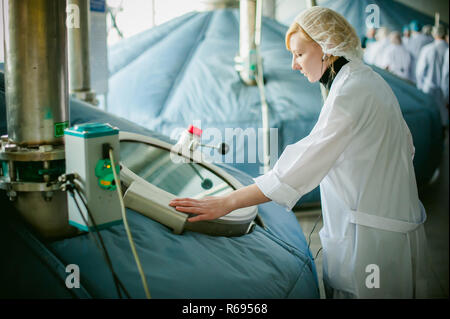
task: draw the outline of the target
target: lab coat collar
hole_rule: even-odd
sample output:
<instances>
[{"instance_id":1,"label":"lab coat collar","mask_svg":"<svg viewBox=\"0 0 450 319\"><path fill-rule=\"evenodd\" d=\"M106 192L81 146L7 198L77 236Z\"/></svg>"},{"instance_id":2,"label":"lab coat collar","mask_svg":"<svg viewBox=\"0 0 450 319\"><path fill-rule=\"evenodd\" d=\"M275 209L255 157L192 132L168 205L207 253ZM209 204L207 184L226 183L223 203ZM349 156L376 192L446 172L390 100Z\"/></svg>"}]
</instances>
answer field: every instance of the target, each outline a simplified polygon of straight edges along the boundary
<instances>
[{"instance_id":1,"label":"lab coat collar","mask_svg":"<svg viewBox=\"0 0 450 319\"><path fill-rule=\"evenodd\" d=\"M330 90L332 84L338 73L343 66L349 62L348 60L343 57L339 57L333 64L334 72L335 70L334 75L331 70L331 66L327 68L327 69L324 73L319 81L329 90Z\"/></svg>"}]
</instances>

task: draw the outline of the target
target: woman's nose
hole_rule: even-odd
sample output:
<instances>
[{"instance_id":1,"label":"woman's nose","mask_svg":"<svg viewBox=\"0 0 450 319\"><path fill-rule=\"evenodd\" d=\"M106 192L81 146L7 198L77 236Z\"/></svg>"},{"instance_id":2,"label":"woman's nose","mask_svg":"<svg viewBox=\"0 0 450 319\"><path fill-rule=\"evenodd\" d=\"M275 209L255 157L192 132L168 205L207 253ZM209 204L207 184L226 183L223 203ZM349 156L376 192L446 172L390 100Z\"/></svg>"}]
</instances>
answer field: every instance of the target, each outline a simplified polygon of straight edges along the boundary
<instances>
[{"instance_id":1,"label":"woman's nose","mask_svg":"<svg viewBox=\"0 0 450 319\"><path fill-rule=\"evenodd\" d=\"M300 66L296 61L294 57L292 60L292 69L295 70L300 70Z\"/></svg>"}]
</instances>

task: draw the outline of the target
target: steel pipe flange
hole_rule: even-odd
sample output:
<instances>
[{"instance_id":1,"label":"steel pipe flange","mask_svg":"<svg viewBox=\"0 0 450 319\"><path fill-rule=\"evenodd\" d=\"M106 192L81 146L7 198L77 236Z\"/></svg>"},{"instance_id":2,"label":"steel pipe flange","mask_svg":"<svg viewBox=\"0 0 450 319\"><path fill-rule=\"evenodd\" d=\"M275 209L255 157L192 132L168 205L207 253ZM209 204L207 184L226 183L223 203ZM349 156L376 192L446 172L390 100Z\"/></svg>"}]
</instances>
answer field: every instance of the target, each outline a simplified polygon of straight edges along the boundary
<instances>
[{"instance_id":1,"label":"steel pipe flange","mask_svg":"<svg viewBox=\"0 0 450 319\"><path fill-rule=\"evenodd\" d=\"M25 162L44 161L62 160L65 159L64 145L56 146L52 146L51 149L42 146L38 148L27 148L17 147L15 148L11 147L11 144L5 144L7 145L2 145L2 149L0 151L0 160L9 161Z\"/></svg>"}]
</instances>

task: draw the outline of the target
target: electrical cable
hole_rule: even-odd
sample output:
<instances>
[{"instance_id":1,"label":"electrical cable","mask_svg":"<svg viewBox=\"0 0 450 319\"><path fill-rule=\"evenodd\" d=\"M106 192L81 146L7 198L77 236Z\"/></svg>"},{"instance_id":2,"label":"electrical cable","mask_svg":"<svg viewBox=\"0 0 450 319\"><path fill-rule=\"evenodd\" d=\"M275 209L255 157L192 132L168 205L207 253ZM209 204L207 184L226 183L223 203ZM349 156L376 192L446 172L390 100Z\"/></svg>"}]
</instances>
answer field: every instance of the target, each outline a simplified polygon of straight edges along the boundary
<instances>
[{"instance_id":1,"label":"electrical cable","mask_svg":"<svg viewBox=\"0 0 450 319\"><path fill-rule=\"evenodd\" d=\"M119 286L116 280L115 274L110 261L109 256L101 238L99 234L100 243L101 241L102 245L104 256L110 269L112 273L115 286L118 294L121 299L123 297L122 296L120 292ZM74 189L75 189L79 197L81 198L80 194L73 185L68 185L68 190L72 196L72 197L81 216L86 225L88 225L88 223L84 215L83 214L75 195ZM98 230L96 225L93 220L93 223L94 227L99 235ZM92 217L90 216L90 217L92 221ZM82 199L83 205L84 203Z\"/></svg>"},{"instance_id":2,"label":"electrical cable","mask_svg":"<svg viewBox=\"0 0 450 319\"><path fill-rule=\"evenodd\" d=\"M75 193L76 192L87 211L89 218L91 218L93 226L97 233L98 239L93 236L92 232L88 232L89 236L94 239L94 241L98 248L102 250L103 255L112 274L113 278L117 291L119 297L122 298L122 295L120 291L119 287L121 287L127 297L130 298L130 296L123 284L120 280L112 267L112 263L102 237L99 231L96 223L89 209L85 200L81 194L80 187L75 181L76 176L70 176L71 174L66 175L70 177L66 181L65 190L69 191L85 224L88 225L88 222L85 217L80 207L76 198Z\"/></svg>"},{"instance_id":3,"label":"electrical cable","mask_svg":"<svg viewBox=\"0 0 450 319\"><path fill-rule=\"evenodd\" d=\"M308 240L308 249L310 248L311 238L311 236L315 229L322 215L322 212L321 212L316 220L312 229L309 235Z\"/></svg>"},{"instance_id":4,"label":"electrical cable","mask_svg":"<svg viewBox=\"0 0 450 319\"><path fill-rule=\"evenodd\" d=\"M255 30L254 42L255 46L256 58L256 73L255 80L257 84L259 91L261 103L262 128L263 130L263 168L265 174L270 170L270 132L269 109L266 98L264 84L264 75L263 70L261 50L262 18L263 15L262 12L263 5L262 0L257 0L256 5Z\"/></svg>"},{"instance_id":5,"label":"electrical cable","mask_svg":"<svg viewBox=\"0 0 450 319\"><path fill-rule=\"evenodd\" d=\"M130 299L130 296L128 292L121 281L120 280L117 275L113 268L111 260L108 253L102 237L100 233L94 218L89 209L86 202L82 196L76 184L74 184L74 189L80 198L90 218L91 218L94 229L96 232L102 246L105 258L109 268L110 268L113 278L113 279L118 286L123 290L126 296ZM118 294L121 299L122 297L120 290L118 290ZM77 207L79 207L77 203L76 201ZM87 222L86 225L88 225Z\"/></svg>"},{"instance_id":6,"label":"electrical cable","mask_svg":"<svg viewBox=\"0 0 450 319\"><path fill-rule=\"evenodd\" d=\"M314 258L316 261L317 257L322 249L322 247L321 247L316 254L315 258Z\"/></svg>"},{"instance_id":7,"label":"electrical cable","mask_svg":"<svg viewBox=\"0 0 450 319\"><path fill-rule=\"evenodd\" d=\"M262 62L262 58L259 46L256 47L257 69L256 80L259 91L261 102L262 123L263 129L263 144L264 152L263 163L264 173L267 173L270 169L270 141L269 114L269 110L268 105L266 99L264 85L264 79Z\"/></svg>"},{"instance_id":8,"label":"electrical cable","mask_svg":"<svg viewBox=\"0 0 450 319\"><path fill-rule=\"evenodd\" d=\"M119 198L122 214L123 221L132 251L138 268L147 299L151 298L147 283L146 278L141 265L131 233L129 227L127 220L126 214L125 207L122 194L120 181L117 174L114 160L113 149L109 147L109 155L113 172L115 184L116 184L116 188Z\"/></svg>"},{"instance_id":9,"label":"electrical cable","mask_svg":"<svg viewBox=\"0 0 450 319\"><path fill-rule=\"evenodd\" d=\"M70 193L77 207L81 217L86 225L88 225L88 222L86 218L82 212L75 197L75 195L74 190L73 192L74 186L72 185L66 185L66 188ZM88 232L88 236L93 240L96 245L98 249L102 249L101 245L98 239L94 236L92 232Z\"/></svg>"}]
</instances>

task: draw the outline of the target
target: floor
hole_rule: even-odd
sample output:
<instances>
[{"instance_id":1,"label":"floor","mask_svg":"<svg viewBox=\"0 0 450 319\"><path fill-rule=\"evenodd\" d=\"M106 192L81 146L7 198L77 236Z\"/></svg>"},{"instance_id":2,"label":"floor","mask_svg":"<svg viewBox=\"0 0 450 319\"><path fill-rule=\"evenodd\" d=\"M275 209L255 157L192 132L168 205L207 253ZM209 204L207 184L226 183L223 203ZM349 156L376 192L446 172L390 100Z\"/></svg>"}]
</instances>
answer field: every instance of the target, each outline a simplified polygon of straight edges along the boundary
<instances>
[{"instance_id":1,"label":"floor","mask_svg":"<svg viewBox=\"0 0 450 319\"><path fill-rule=\"evenodd\" d=\"M429 293L429 298L449 298L449 188L449 139L447 130L445 145L445 149L439 172L439 176L425 189L420 194L420 198L427 212L427 220L425 225L430 263L429 279L428 283ZM307 242L311 234L311 242L310 247L312 255L315 256L319 252L315 261L319 280L321 298L325 298L322 280L322 254L320 241L318 233L322 226L321 212L320 208L312 208L308 209L296 210L294 212L303 230Z\"/></svg>"}]
</instances>

